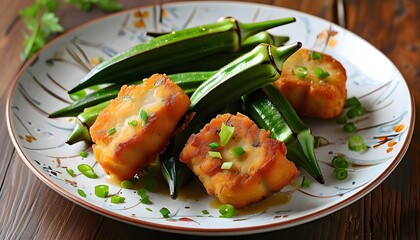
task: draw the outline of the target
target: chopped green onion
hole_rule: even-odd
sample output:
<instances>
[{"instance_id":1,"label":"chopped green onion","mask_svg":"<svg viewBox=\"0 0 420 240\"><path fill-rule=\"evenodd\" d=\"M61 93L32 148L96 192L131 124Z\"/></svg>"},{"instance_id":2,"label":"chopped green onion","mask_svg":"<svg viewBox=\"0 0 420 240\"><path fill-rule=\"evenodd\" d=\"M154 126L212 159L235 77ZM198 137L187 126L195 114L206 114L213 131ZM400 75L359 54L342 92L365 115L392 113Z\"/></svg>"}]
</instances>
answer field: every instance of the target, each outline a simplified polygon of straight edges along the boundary
<instances>
[{"instance_id":1,"label":"chopped green onion","mask_svg":"<svg viewBox=\"0 0 420 240\"><path fill-rule=\"evenodd\" d=\"M219 212L221 215L221 217L226 218L230 218L234 217L236 210L234 206L230 204L224 204L219 208Z\"/></svg>"},{"instance_id":2,"label":"chopped green onion","mask_svg":"<svg viewBox=\"0 0 420 240\"><path fill-rule=\"evenodd\" d=\"M344 157L345 156L337 155L339 156L334 156L332 160L332 164L334 168L342 168L344 169L349 167L349 163L348 162Z\"/></svg>"},{"instance_id":3,"label":"chopped green onion","mask_svg":"<svg viewBox=\"0 0 420 240\"><path fill-rule=\"evenodd\" d=\"M69 168L66 168L67 173L71 176L74 177L75 175L74 170Z\"/></svg>"},{"instance_id":4,"label":"chopped green onion","mask_svg":"<svg viewBox=\"0 0 420 240\"><path fill-rule=\"evenodd\" d=\"M299 66L301 67L296 67L298 68L294 69L294 74L300 78L302 78L302 79L306 77L308 73L307 68L303 66Z\"/></svg>"},{"instance_id":5,"label":"chopped green onion","mask_svg":"<svg viewBox=\"0 0 420 240\"><path fill-rule=\"evenodd\" d=\"M228 170L232 168L233 164L233 162L223 162L221 166L221 169L226 170Z\"/></svg>"},{"instance_id":6,"label":"chopped green onion","mask_svg":"<svg viewBox=\"0 0 420 240\"><path fill-rule=\"evenodd\" d=\"M83 158L87 158L88 157L88 153L86 151L82 151L78 154Z\"/></svg>"},{"instance_id":7,"label":"chopped green onion","mask_svg":"<svg viewBox=\"0 0 420 240\"><path fill-rule=\"evenodd\" d=\"M356 151L361 152L366 150L367 148L366 144L365 143L363 138L359 135L354 135L350 137L348 143L348 148L352 151Z\"/></svg>"},{"instance_id":8,"label":"chopped green onion","mask_svg":"<svg viewBox=\"0 0 420 240\"><path fill-rule=\"evenodd\" d=\"M303 176L301 184L301 187L307 188L310 187L311 182L310 179L309 179L304 176Z\"/></svg>"},{"instance_id":9,"label":"chopped green onion","mask_svg":"<svg viewBox=\"0 0 420 240\"><path fill-rule=\"evenodd\" d=\"M354 107L350 109L347 113L347 117L349 118L353 118L355 117L364 115L366 112L366 108L365 108L361 106L356 106L358 107Z\"/></svg>"},{"instance_id":10,"label":"chopped green onion","mask_svg":"<svg viewBox=\"0 0 420 240\"><path fill-rule=\"evenodd\" d=\"M87 177L90 178L94 179L98 177L97 176L93 169L92 168L92 167L86 164L79 164L81 165L77 165L79 166L77 167L80 172Z\"/></svg>"},{"instance_id":11,"label":"chopped green onion","mask_svg":"<svg viewBox=\"0 0 420 240\"><path fill-rule=\"evenodd\" d=\"M208 155L211 157L215 158L219 158L222 159L221 153L216 151L208 151Z\"/></svg>"},{"instance_id":12,"label":"chopped green onion","mask_svg":"<svg viewBox=\"0 0 420 240\"><path fill-rule=\"evenodd\" d=\"M116 131L115 127L112 128L111 128L107 131L107 135L111 135L115 133Z\"/></svg>"},{"instance_id":13,"label":"chopped green onion","mask_svg":"<svg viewBox=\"0 0 420 240\"><path fill-rule=\"evenodd\" d=\"M123 180L120 184L121 187L125 189L132 189L134 186L132 182L128 180Z\"/></svg>"},{"instance_id":14,"label":"chopped green onion","mask_svg":"<svg viewBox=\"0 0 420 240\"><path fill-rule=\"evenodd\" d=\"M170 211L166 208L164 207L159 210L159 211L162 215L164 218L169 218L170 216L169 217Z\"/></svg>"},{"instance_id":15,"label":"chopped green onion","mask_svg":"<svg viewBox=\"0 0 420 240\"><path fill-rule=\"evenodd\" d=\"M209 212L208 210L202 210L202 213L206 215L210 213Z\"/></svg>"},{"instance_id":16,"label":"chopped green onion","mask_svg":"<svg viewBox=\"0 0 420 240\"><path fill-rule=\"evenodd\" d=\"M153 211L151 208L147 207L146 210L150 212L154 212Z\"/></svg>"},{"instance_id":17,"label":"chopped green onion","mask_svg":"<svg viewBox=\"0 0 420 240\"><path fill-rule=\"evenodd\" d=\"M109 192L109 186L105 185L99 185L95 186L95 195L98 197L102 198L106 198L108 196Z\"/></svg>"},{"instance_id":18,"label":"chopped green onion","mask_svg":"<svg viewBox=\"0 0 420 240\"><path fill-rule=\"evenodd\" d=\"M137 194L141 197L141 202L144 204L150 204L151 202L147 193L145 189L143 188L141 188L137 190Z\"/></svg>"},{"instance_id":19,"label":"chopped green onion","mask_svg":"<svg viewBox=\"0 0 420 240\"><path fill-rule=\"evenodd\" d=\"M221 145L224 146L228 143L234 132L234 129L236 129L232 126L228 126L224 123L222 123L221 130L219 134L220 140Z\"/></svg>"},{"instance_id":20,"label":"chopped green onion","mask_svg":"<svg viewBox=\"0 0 420 240\"><path fill-rule=\"evenodd\" d=\"M240 146L236 147L235 147L231 149L231 151L234 156L235 157L237 158L241 156L245 153L245 150Z\"/></svg>"},{"instance_id":21,"label":"chopped green onion","mask_svg":"<svg viewBox=\"0 0 420 240\"><path fill-rule=\"evenodd\" d=\"M77 189L78 194L83 197L86 197L87 196L85 192L81 189Z\"/></svg>"},{"instance_id":22,"label":"chopped green onion","mask_svg":"<svg viewBox=\"0 0 420 240\"><path fill-rule=\"evenodd\" d=\"M341 180L342 180L346 179L348 175L348 171L345 169L341 168L337 168L336 170L335 168L335 175L336 179Z\"/></svg>"},{"instance_id":23,"label":"chopped green onion","mask_svg":"<svg viewBox=\"0 0 420 240\"><path fill-rule=\"evenodd\" d=\"M347 99L345 103L345 107L354 107L361 106L361 104L359 100L355 97L354 96L352 97Z\"/></svg>"},{"instance_id":24,"label":"chopped green onion","mask_svg":"<svg viewBox=\"0 0 420 240\"><path fill-rule=\"evenodd\" d=\"M138 123L137 120L130 120L128 123L128 125L133 126L133 127L137 126Z\"/></svg>"},{"instance_id":25,"label":"chopped green onion","mask_svg":"<svg viewBox=\"0 0 420 240\"><path fill-rule=\"evenodd\" d=\"M311 51L310 55L311 59L322 59L324 57L321 53L313 51Z\"/></svg>"},{"instance_id":26,"label":"chopped green onion","mask_svg":"<svg viewBox=\"0 0 420 240\"><path fill-rule=\"evenodd\" d=\"M219 145L217 142L211 142L213 143L209 143L208 146L212 149L214 149L220 146Z\"/></svg>"},{"instance_id":27,"label":"chopped green onion","mask_svg":"<svg viewBox=\"0 0 420 240\"><path fill-rule=\"evenodd\" d=\"M339 124L345 124L347 121L347 116L343 114L344 115L341 115L335 119L336 123Z\"/></svg>"},{"instance_id":28,"label":"chopped green onion","mask_svg":"<svg viewBox=\"0 0 420 240\"><path fill-rule=\"evenodd\" d=\"M315 67L314 73L318 78L323 79L331 75L326 71L325 72L322 68L318 67L316 69Z\"/></svg>"},{"instance_id":29,"label":"chopped green onion","mask_svg":"<svg viewBox=\"0 0 420 240\"><path fill-rule=\"evenodd\" d=\"M343 130L348 133L350 133L355 132L356 128L355 124L353 123L355 122L349 122L343 125Z\"/></svg>"},{"instance_id":30,"label":"chopped green onion","mask_svg":"<svg viewBox=\"0 0 420 240\"><path fill-rule=\"evenodd\" d=\"M146 123L148 119L148 115L146 111L142 109L141 110L139 114L140 117L142 121L142 125L143 127Z\"/></svg>"},{"instance_id":31,"label":"chopped green onion","mask_svg":"<svg viewBox=\"0 0 420 240\"><path fill-rule=\"evenodd\" d=\"M117 204L118 203L123 203L125 201L125 197L122 197L118 195L115 195L111 197L111 203Z\"/></svg>"}]
</instances>

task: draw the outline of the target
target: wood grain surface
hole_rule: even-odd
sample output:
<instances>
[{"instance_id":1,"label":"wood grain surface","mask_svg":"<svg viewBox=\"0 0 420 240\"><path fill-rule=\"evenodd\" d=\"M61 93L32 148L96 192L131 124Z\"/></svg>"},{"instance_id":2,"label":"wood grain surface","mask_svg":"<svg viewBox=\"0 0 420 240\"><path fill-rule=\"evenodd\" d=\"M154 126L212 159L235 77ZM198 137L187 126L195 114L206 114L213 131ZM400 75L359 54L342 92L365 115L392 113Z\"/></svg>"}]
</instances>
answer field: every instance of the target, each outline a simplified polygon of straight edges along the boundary
<instances>
[{"instance_id":1,"label":"wood grain surface","mask_svg":"<svg viewBox=\"0 0 420 240\"><path fill-rule=\"evenodd\" d=\"M133 226L99 215L75 204L64 198L41 182L25 165L16 152L9 138L3 113L0 123L0 239L170 239L194 239L198 237L166 233ZM420 239L420 127L417 123L410 147L399 165L384 182L360 200L332 214L317 220L291 228L266 233L235 237L221 237L217 239ZM345 0L346 27L369 42L385 54L403 74L415 98L416 106L420 105L420 0ZM0 108L4 113L7 92L14 75L21 65L20 54L23 40L18 12L22 7L30 5L34 0L0 0L0 19L0 96ZM257 2L290 8L309 13L331 21L337 21L334 0L304 0L300 1L290 0L256 0ZM66 29L70 29L90 20L105 15L95 8L87 14L65 4L58 13L62 23ZM127 9L153 4L154 0L138 1L120 0ZM416 120L420 118L420 108L416 107ZM199 237L202 239L211 237Z\"/></svg>"}]
</instances>

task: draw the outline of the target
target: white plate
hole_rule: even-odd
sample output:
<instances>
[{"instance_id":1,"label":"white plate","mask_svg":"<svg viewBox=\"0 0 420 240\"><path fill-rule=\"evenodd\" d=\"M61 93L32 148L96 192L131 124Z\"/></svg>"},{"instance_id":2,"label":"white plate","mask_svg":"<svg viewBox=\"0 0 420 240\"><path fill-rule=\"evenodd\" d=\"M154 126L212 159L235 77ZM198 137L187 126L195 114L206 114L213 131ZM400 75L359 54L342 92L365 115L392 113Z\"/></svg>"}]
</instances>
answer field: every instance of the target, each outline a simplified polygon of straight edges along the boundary
<instances>
[{"instance_id":1,"label":"white plate","mask_svg":"<svg viewBox=\"0 0 420 240\"><path fill-rule=\"evenodd\" d=\"M193 2L166 4L162 8L155 6L124 12L87 24L68 33L55 40L25 66L13 83L9 96L6 110L10 135L18 151L29 168L43 181L53 189L72 201L93 211L124 222L159 230L200 235L209 234L220 235L253 233L285 228L311 221L336 211L359 199L381 183L392 171L402 158L409 144L414 128L414 107L413 98L402 76L395 66L380 52L363 40L347 30L319 18L295 11L272 6L235 2ZM315 134L325 138L331 143L316 150L326 182L323 186L313 181L309 189L289 186L277 195L245 211L240 212L232 219L219 218L218 210L214 200L205 194L199 184L188 188L197 190L184 190L184 196L173 201L164 193L149 193L153 204L147 205L139 203L140 197L132 190L122 189L108 182L100 166L96 164L90 149L88 158L79 157L79 152L90 146L80 143L71 146L64 144L74 125L74 118L49 119L46 114L67 105L70 100L65 91L76 85L91 67L92 59L99 56L105 58L147 39L145 31L169 31L216 21L220 16L232 16L243 22L259 21L292 16L297 18L296 23L273 29L271 33L290 36L290 42L301 41L306 48L313 48L326 52L342 62L348 73L348 96L358 96L368 111L357 124L359 134L363 136L370 148L364 153L349 152L346 144L348 136L335 121L305 119ZM343 181L336 180L329 162L334 154L345 154L354 164L347 179ZM93 190L98 183L110 185L110 193L118 192L127 199L125 203L113 204L109 200L96 197ZM82 163L92 164L100 177L94 180L78 174L77 166ZM171 211L171 218L165 218L158 212L163 206ZM77 175L73 177L67 173L66 168L74 169ZM81 189L87 197L79 195ZM202 210L207 210L210 214L204 214Z\"/></svg>"}]
</instances>

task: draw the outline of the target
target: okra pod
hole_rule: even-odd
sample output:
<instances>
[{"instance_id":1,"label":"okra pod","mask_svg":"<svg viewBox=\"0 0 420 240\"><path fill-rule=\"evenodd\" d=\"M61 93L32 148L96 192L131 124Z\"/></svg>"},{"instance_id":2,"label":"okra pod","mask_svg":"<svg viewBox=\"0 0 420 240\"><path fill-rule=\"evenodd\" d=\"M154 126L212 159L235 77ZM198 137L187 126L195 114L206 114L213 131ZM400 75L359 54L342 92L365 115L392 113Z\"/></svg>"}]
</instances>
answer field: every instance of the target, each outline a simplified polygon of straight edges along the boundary
<instances>
[{"instance_id":1,"label":"okra pod","mask_svg":"<svg viewBox=\"0 0 420 240\"><path fill-rule=\"evenodd\" d=\"M65 117L76 116L82 112L85 108L90 107L103 102L113 99L117 96L120 89L123 84L115 84L96 91L87 95L81 99L65 107L54 112L49 115L50 118ZM215 72L192 72L180 73L168 75L169 78L184 90L186 94L191 95L194 90L204 81L211 77ZM137 85L142 83L142 80L129 83L132 84Z\"/></svg>"},{"instance_id":2,"label":"okra pod","mask_svg":"<svg viewBox=\"0 0 420 240\"><path fill-rule=\"evenodd\" d=\"M240 50L233 52L226 52L218 53L208 56L198 59L200 60L189 61L181 66L177 66L173 68L166 69L167 73L177 72L200 71L214 71L219 69L225 65L249 51L253 48L262 43L266 43L278 47L284 45L290 38L286 36L274 36L264 31L254 35L245 40L242 45Z\"/></svg>"},{"instance_id":3,"label":"okra pod","mask_svg":"<svg viewBox=\"0 0 420 240\"><path fill-rule=\"evenodd\" d=\"M89 72L82 80L79 84L68 92L73 93L85 88L102 83L113 83L137 80L149 76L154 73L161 72L163 68L168 68L183 64L187 61L189 61L220 52L231 51L237 51L245 40L256 33L296 21L294 17L279 19L254 23L243 23L239 22L233 18L226 18L215 23L194 27L172 32L152 39L146 42L137 45L124 52L116 55L98 65Z\"/></svg>"},{"instance_id":4,"label":"okra pod","mask_svg":"<svg viewBox=\"0 0 420 240\"><path fill-rule=\"evenodd\" d=\"M85 141L86 142L91 143L91 136L90 136L88 127L81 122L77 117L75 120L75 126L70 136L66 142L67 144L71 145L81 141Z\"/></svg>"},{"instance_id":5,"label":"okra pod","mask_svg":"<svg viewBox=\"0 0 420 240\"><path fill-rule=\"evenodd\" d=\"M301 43L296 43L288 46L278 48L267 44L261 44L249 52L243 55L222 68L209 79L199 86L190 98L191 102L190 107L187 114L193 115L192 120L187 123L186 127L173 138L171 140L170 146L161 156L161 164L163 176L168 183L171 197L176 198L178 189L184 184L183 180L188 178L182 174L189 172L186 165L179 163L179 155L191 134L197 132L202 125L206 121L226 105L233 102L241 97L269 83L273 82L279 78L284 61L291 55L301 47Z\"/></svg>"},{"instance_id":6,"label":"okra pod","mask_svg":"<svg viewBox=\"0 0 420 240\"><path fill-rule=\"evenodd\" d=\"M270 131L270 136L274 139L276 139L285 143L287 147L287 157L298 165L302 167L315 179L322 184L325 182L314 153L313 137L309 129L301 120L284 96L274 85L270 84L244 97L245 107L251 118L262 128ZM303 143L298 140L298 136L305 141Z\"/></svg>"}]
</instances>

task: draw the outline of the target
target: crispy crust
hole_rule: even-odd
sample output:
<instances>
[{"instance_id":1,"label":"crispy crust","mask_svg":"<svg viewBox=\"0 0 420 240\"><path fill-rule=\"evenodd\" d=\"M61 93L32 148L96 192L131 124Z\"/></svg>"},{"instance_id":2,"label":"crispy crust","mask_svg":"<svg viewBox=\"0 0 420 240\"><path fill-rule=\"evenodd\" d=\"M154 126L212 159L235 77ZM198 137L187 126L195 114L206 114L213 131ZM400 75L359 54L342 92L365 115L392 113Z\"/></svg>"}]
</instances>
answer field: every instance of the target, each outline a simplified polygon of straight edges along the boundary
<instances>
[{"instance_id":1,"label":"crispy crust","mask_svg":"<svg viewBox=\"0 0 420 240\"><path fill-rule=\"evenodd\" d=\"M298 113L304 116L321 118L326 119L337 117L342 112L347 95L346 86L346 71L340 62L328 55L323 53L323 59L311 59L310 55L312 51L305 49L301 49L287 59L283 66L283 70L280 79L275 82L276 85L289 101ZM331 75L323 80L314 75L314 69L319 66ZM308 68L308 75L303 79L294 74L294 69L301 66Z\"/></svg>"},{"instance_id":2,"label":"crispy crust","mask_svg":"<svg viewBox=\"0 0 420 240\"><path fill-rule=\"evenodd\" d=\"M269 138L269 132L259 129L255 123L246 116L239 113L237 115L225 114L219 115L209 123L197 134L192 135L189 139L180 156L180 160L188 165L199 178L202 182L209 194L217 197L221 203L230 203L239 209L269 196L273 193L279 191L298 175L299 171L293 163L286 159L286 146L282 142ZM220 146L216 149L210 149L208 144L212 142L219 142L219 134L222 123L235 127L235 132L231 139L226 146ZM238 158L235 158L230 151L231 147L241 146L246 152ZM208 155L209 150L220 151L223 159L213 158ZM232 168L228 170L221 170L221 164L225 161L233 162Z\"/></svg>"},{"instance_id":3,"label":"crispy crust","mask_svg":"<svg viewBox=\"0 0 420 240\"><path fill-rule=\"evenodd\" d=\"M156 158L156 155L162 151L168 142L175 129L178 122L185 113L189 106L190 102L188 96L174 83L165 75L155 74L149 78L144 80L143 84L122 87L117 98L111 101L110 105L100 114L93 125L90 129L91 136L94 143L93 148L94 154L97 161L109 175L119 180L130 179L143 167L147 165ZM148 115L147 122L143 125L139 113L141 109L145 110ZM133 119L137 121L137 126L132 126L127 123ZM107 131L112 128L116 128L115 134L108 134Z\"/></svg>"}]
</instances>

